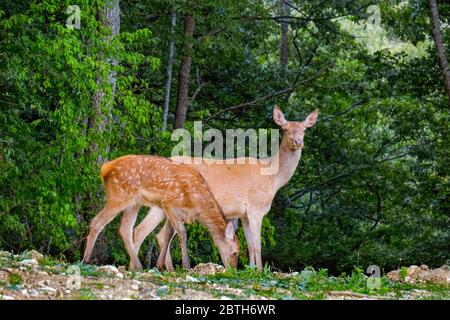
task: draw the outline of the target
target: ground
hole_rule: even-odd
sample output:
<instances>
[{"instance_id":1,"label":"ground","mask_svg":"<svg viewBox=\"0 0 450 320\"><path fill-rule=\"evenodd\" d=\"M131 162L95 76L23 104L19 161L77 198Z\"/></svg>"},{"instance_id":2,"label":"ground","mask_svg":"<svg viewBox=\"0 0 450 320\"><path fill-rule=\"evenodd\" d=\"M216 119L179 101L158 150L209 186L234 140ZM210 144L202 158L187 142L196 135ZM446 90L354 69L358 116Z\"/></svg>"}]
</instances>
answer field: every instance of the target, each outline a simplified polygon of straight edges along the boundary
<instances>
[{"instance_id":1,"label":"ground","mask_svg":"<svg viewBox=\"0 0 450 320\"><path fill-rule=\"evenodd\" d=\"M261 273L252 268L248 267L243 270L226 270L221 266L210 263L198 265L191 270L180 270L176 272L160 272L154 269L137 272L127 271L125 267L83 265L79 263L72 265L66 262L53 260L35 251L30 251L17 255L0 250L0 299L177 299L249 299L253 300L278 299L450 299L450 270L446 266L433 270L425 266L404 268L392 272L375 280L367 277L361 269L357 269L350 275L343 274L339 277L329 276L326 270L305 269L301 272L285 273L276 272L266 269Z\"/></svg>"}]
</instances>

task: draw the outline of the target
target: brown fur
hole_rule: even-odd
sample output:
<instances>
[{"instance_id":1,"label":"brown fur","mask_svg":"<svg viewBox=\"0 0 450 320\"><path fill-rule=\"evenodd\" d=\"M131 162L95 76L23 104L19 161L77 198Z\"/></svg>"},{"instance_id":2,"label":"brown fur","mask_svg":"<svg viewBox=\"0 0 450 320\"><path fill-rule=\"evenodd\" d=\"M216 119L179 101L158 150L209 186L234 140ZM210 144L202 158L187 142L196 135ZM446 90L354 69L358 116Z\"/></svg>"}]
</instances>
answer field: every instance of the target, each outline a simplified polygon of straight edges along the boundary
<instances>
[{"instance_id":1,"label":"brown fur","mask_svg":"<svg viewBox=\"0 0 450 320\"><path fill-rule=\"evenodd\" d=\"M106 224L110 222L120 211L126 210L121 224L134 223L136 214L140 206L158 206L164 209L165 213L180 237L186 238L184 223L190 223L194 221L198 221L204 224L210 232L212 237L219 249L223 251L223 247L231 245L225 238L227 222L223 213L200 173L194 167L174 162L169 159L155 156L127 155L104 164L101 169L100 175L105 187L107 202L103 210L93 219L83 261L88 262L96 239L98 235ZM136 262L137 256L133 250L132 237L126 228L121 228L120 232L132 261ZM183 256L183 265L188 267L187 249L182 246ZM230 259L223 257L225 263ZM237 238L232 240L237 243Z\"/></svg>"}]
</instances>

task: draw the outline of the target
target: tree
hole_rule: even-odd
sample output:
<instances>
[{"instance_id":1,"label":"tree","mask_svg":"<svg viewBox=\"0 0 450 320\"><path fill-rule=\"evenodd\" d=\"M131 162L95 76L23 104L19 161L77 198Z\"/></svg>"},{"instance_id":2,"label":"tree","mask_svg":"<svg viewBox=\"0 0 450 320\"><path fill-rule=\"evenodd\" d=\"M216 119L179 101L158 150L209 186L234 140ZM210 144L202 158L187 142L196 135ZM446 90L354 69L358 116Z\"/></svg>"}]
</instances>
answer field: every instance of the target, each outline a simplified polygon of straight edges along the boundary
<instances>
[{"instance_id":1,"label":"tree","mask_svg":"<svg viewBox=\"0 0 450 320\"><path fill-rule=\"evenodd\" d=\"M289 8L286 2L289 0L279 0L279 14L282 18L281 25L281 29L280 52L280 64L285 67L288 63L288 32L289 28L288 19L290 12Z\"/></svg>"},{"instance_id":2,"label":"tree","mask_svg":"<svg viewBox=\"0 0 450 320\"><path fill-rule=\"evenodd\" d=\"M185 37L184 42L182 49L182 53L181 62L178 79L178 90L177 99L176 114L174 124L174 128L183 128L185 124L188 109L189 99L188 97L189 93L189 83L192 61L193 36L194 32L195 24L195 20L194 16L187 14L184 19L184 33Z\"/></svg>"},{"instance_id":3,"label":"tree","mask_svg":"<svg viewBox=\"0 0 450 320\"><path fill-rule=\"evenodd\" d=\"M170 34L171 32L169 43L169 54L167 64L166 78L167 76L165 87L165 91L163 109L163 131L166 131L168 113L169 111L170 95L171 91L172 73L174 56L175 48L175 42L174 35L176 24L176 15L175 8L172 8L171 21L171 25Z\"/></svg>"},{"instance_id":4,"label":"tree","mask_svg":"<svg viewBox=\"0 0 450 320\"><path fill-rule=\"evenodd\" d=\"M450 104L450 70L442 38L440 27L440 21L438 9L437 5L435 0L428 0L429 5L432 30L433 37L437 52L438 57L438 61L441 72L444 79L445 88L447 93L449 106Z\"/></svg>"},{"instance_id":5,"label":"tree","mask_svg":"<svg viewBox=\"0 0 450 320\"><path fill-rule=\"evenodd\" d=\"M99 52L99 59L105 61L110 67L107 77L99 70L96 82L99 89L94 94L92 104L96 117L97 121L91 121L93 130L101 135L105 133L106 129L111 125L112 109L114 101L114 97L116 89L117 75L115 68L117 67L118 62L116 57L109 56L103 52ZM101 15L101 19L103 27L110 31L110 35L107 35L105 39L106 44L110 46L113 38L119 34L120 28L120 0L108 0L106 3ZM110 149L108 145L105 150L98 150L97 143L93 143L93 148L94 152L99 152L97 159L97 164L99 165L103 163L106 159ZM110 97L105 99L106 91L109 93Z\"/></svg>"}]
</instances>

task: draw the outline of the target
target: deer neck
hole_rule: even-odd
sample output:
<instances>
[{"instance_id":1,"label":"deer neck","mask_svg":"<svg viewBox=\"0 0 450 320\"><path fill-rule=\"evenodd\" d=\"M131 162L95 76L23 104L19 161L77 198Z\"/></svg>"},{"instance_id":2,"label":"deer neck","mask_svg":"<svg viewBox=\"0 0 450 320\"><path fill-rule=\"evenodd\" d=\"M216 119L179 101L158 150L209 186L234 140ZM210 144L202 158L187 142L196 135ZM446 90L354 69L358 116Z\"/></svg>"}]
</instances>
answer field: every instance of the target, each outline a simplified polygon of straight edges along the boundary
<instances>
[{"instance_id":1,"label":"deer neck","mask_svg":"<svg viewBox=\"0 0 450 320\"><path fill-rule=\"evenodd\" d=\"M279 162L279 169L275 176L275 186L277 191L286 184L290 180L294 173L296 169L300 159L301 155L301 149L293 150L287 147L287 139L285 135L284 135L277 154L273 157L277 157ZM276 158L272 160L276 160Z\"/></svg>"},{"instance_id":2,"label":"deer neck","mask_svg":"<svg viewBox=\"0 0 450 320\"><path fill-rule=\"evenodd\" d=\"M215 244L221 244L224 240L227 223L222 213L219 212L215 215L200 215L198 221L206 227L210 234ZM208 212L215 212L214 209Z\"/></svg>"}]
</instances>

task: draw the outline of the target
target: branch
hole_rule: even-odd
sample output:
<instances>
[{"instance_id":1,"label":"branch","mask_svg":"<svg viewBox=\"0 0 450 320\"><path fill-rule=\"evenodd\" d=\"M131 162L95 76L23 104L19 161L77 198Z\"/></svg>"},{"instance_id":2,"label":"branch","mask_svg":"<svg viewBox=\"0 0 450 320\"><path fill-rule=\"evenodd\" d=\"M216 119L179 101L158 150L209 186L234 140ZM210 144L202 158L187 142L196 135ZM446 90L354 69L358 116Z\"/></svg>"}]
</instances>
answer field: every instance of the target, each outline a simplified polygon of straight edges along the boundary
<instances>
[{"instance_id":1,"label":"branch","mask_svg":"<svg viewBox=\"0 0 450 320\"><path fill-rule=\"evenodd\" d=\"M201 89L209 83L209 81L201 83L200 83L196 89L191 97L189 102L188 105L189 107L192 103L196 98L199 93L200 93Z\"/></svg>"},{"instance_id":2,"label":"branch","mask_svg":"<svg viewBox=\"0 0 450 320\"><path fill-rule=\"evenodd\" d=\"M289 92L294 89L317 78L334 63L327 63L324 67L320 69L317 73L306 79L301 81L298 83L288 88L278 91L277 91L265 96L257 98L251 101L235 105L219 111L205 119L207 121L217 117L217 116L229 111L239 109L248 106L256 106L261 102Z\"/></svg>"}]
</instances>

